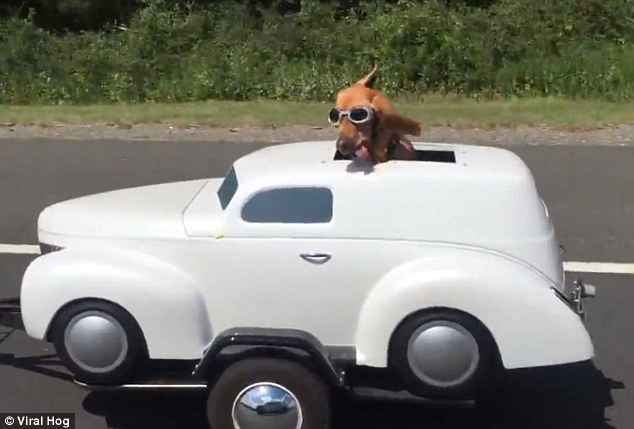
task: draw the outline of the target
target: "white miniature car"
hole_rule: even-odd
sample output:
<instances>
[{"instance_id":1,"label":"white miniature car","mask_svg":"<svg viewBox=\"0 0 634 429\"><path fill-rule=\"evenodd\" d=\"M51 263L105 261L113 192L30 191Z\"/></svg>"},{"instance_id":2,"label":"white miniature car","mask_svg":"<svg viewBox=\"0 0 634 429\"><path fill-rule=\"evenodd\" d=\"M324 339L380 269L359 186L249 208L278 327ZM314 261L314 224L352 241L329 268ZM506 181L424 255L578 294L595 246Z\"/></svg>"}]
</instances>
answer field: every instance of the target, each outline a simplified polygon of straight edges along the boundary
<instances>
[{"instance_id":1,"label":"white miniature car","mask_svg":"<svg viewBox=\"0 0 634 429\"><path fill-rule=\"evenodd\" d=\"M560 250L547 209L524 162L508 150L477 146L417 143L418 161L391 161L371 168L338 157L332 141L275 145L237 159L225 177L155 185L91 195L48 206L39 217L39 237L43 254L31 263L24 276L21 291L21 316L28 336L53 342L60 357L80 382L92 386L132 385L150 372L150 363L183 362L184 374L210 388L210 420L214 429L251 427L252 415L273 414L280 418L275 428L327 428L328 391L332 387L354 388L356 371L396 374L391 380L416 395L428 398L468 399L499 370L572 363L591 359L595 350L583 323L582 299L595 293L578 281L567 291Z\"/></svg>"}]
</instances>

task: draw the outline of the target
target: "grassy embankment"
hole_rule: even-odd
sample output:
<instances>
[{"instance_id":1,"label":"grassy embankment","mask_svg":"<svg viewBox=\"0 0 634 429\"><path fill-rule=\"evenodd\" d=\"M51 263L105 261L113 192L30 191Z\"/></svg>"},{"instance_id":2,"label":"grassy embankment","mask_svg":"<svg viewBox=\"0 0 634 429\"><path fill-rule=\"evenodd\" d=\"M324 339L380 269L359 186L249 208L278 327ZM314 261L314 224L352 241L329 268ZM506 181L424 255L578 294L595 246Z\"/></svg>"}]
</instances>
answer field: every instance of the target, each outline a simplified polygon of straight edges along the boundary
<instances>
[{"instance_id":1,"label":"grassy embankment","mask_svg":"<svg viewBox=\"0 0 634 429\"><path fill-rule=\"evenodd\" d=\"M633 121L634 114L634 56L634 2L619 0L590 1L496 0L490 8L444 6L445 2L366 2L357 10L341 10L319 0L302 0L300 12L284 15L273 9L263 10L260 16L245 4L231 3L215 7L179 8L171 2L151 2L137 10L125 26L80 33L46 31L30 20L6 19L0 21L0 123L46 124L55 123L113 123L126 124L168 122L173 124L226 126L307 124L327 126L326 113L338 90L356 80L376 63L382 67L377 86L397 101L398 109L428 125L451 125L456 127L538 125L574 127L589 127Z\"/></svg>"},{"instance_id":2,"label":"grassy embankment","mask_svg":"<svg viewBox=\"0 0 634 429\"><path fill-rule=\"evenodd\" d=\"M0 106L0 124L49 125L57 123L74 124L90 124L98 123L124 125L165 123L180 126L208 126L225 127L287 125L327 126L326 113L331 104L312 102L288 102L261 100L244 102L228 101L213 101L194 103L177 103L119 104L75 106ZM417 119L426 126L450 126L458 128L480 127L485 128L495 127L544 126L555 128L589 128L634 122L634 103L587 100L574 101L542 98L496 101L455 100L443 98L436 98L423 103L395 102L396 107L403 113Z\"/></svg>"}]
</instances>

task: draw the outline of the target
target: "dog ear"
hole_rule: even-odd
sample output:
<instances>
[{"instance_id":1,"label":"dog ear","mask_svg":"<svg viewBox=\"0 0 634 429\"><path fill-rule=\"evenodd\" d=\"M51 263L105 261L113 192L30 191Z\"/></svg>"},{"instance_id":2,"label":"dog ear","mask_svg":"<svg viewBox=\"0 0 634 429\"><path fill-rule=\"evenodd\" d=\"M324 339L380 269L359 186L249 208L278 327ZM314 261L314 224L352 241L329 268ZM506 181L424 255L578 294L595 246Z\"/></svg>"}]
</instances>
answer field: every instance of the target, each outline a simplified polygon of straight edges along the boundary
<instances>
[{"instance_id":1,"label":"dog ear","mask_svg":"<svg viewBox=\"0 0 634 429\"><path fill-rule=\"evenodd\" d=\"M376 80L376 73L378 70L378 65L375 64L373 70L365 76L358 81L357 84L370 88L373 88L375 80Z\"/></svg>"},{"instance_id":2,"label":"dog ear","mask_svg":"<svg viewBox=\"0 0 634 429\"><path fill-rule=\"evenodd\" d=\"M398 132L409 135L420 136L422 131L421 126L417 121L400 115L395 113L381 113L379 125L382 130L392 132Z\"/></svg>"}]
</instances>

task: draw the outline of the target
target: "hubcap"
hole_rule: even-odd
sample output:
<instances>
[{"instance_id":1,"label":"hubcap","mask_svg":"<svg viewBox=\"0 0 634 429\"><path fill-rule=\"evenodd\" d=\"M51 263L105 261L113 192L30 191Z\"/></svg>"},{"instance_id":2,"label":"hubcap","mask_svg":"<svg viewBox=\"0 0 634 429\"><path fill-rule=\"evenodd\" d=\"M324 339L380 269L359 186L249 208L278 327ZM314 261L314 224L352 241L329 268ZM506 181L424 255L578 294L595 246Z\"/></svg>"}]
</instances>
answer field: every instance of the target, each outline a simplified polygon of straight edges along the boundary
<instances>
[{"instance_id":1,"label":"hubcap","mask_svg":"<svg viewBox=\"0 0 634 429\"><path fill-rule=\"evenodd\" d=\"M417 377L426 383L438 387L449 387L457 385L465 381L475 373L479 362L479 352L477 343L469 331L458 324L448 321L433 321L422 325L411 335L408 347L407 356L410 367Z\"/></svg>"},{"instance_id":2,"label":"hubcap","mask_svg":"<svg viewBox=\"0 0 634 429\"><path fill-rule=\"evenodd\" d=\"M110 371L120 365L124 360L128 350L128 343L124 329L116 319L105 313L98 311L88 311L77 315L70 321L65 330L64 337L64 342L68 355L78 366L87 371L95 373L102 373Z\"/></svg>"},{"instance_id":3,"label":"hubcap","mask_svg":"<svg viewBox=\"0 0 634 429\"><path fill-rule=\"evenodd\" d=\"M280 385L268 382L263 382L248 386L237 395L232 408L232 416L235 429L300 429L303 421L302 411L298 400L292 392Z\"/></svg>"}]
</instances>

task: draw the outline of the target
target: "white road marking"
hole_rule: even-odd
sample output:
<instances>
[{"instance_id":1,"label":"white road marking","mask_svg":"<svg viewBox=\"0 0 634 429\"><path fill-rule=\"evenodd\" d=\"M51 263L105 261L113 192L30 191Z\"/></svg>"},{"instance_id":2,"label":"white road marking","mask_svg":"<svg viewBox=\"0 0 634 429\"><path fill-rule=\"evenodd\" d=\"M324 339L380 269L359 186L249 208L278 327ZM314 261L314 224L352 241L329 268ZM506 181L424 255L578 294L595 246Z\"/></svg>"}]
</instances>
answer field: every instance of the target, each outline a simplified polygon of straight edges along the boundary
<instances>
[{"instance_id":1,"label":"white road marking","mask_svg":"<svg viewBox=\"0 0 634 429\"><path fill-rule=\"evenodd\" d=\"M595 273L618 274L634 274L634 263L614 263L592 262L564 262L564 271L571 272Z\"/></svg>"},{"instance_id":2,"label":"white road marking","mask_svg":"<svg viewBox=\"0 0 634 429\"><path fill-rule=\"evenodd\" d=\"M0 244L0 254L40 254L40 249L38 245L16 244Z\"/></svg>"},{"instance_id":3,"label":"white road marking","mask_svg":"<svg viewBox=\"0 0 634 429\"><path fill-rule=\"evenodd\" d=\"M620 274L634 274L634 263L619 263L597 262L588 262L568 261L564 263L564 269L568 272L591 273ZM38 245L20 244L0 244L0 254L27 254L36 255L40 254L40 249Z\"/></svg>"}]
</instances>

